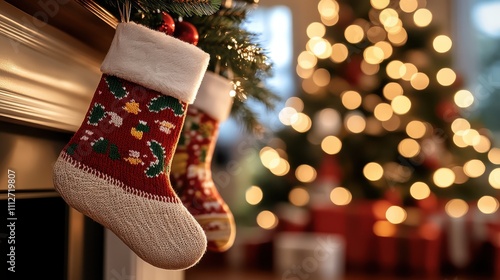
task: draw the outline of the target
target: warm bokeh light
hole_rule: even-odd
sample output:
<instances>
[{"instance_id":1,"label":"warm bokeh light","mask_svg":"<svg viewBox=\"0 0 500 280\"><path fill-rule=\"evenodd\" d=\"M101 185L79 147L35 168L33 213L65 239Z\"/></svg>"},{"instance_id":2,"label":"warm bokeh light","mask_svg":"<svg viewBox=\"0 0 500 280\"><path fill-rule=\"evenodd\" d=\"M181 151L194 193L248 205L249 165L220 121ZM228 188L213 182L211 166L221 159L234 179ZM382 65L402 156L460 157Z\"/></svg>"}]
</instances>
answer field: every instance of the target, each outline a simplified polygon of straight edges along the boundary
<instances>
[{"instance_id":1,"label":"warm bokeh light","mask_svg":"<svg viewBox=\"0 0 500 280\"><path fill-rule=\"evenodd\" d=\"M323 17L325 16L321 15L321 22L326 26L332 26L338 23L339 19L339 15L337 14L333 15L335 16L329 17Z\"/></svg>"},{"instance_id":2,"label":"warm bokeh light","mask_svg":"<svg viewBox=\"0 0 500 280\"><path fill-rule=\"evenodd\" d=\"M452 131L457 134L462 135L471 128L469 121L463 118L457 118L452 122L451 127Z\"/></svg>"},{"instance_id":3,"label":"warm bokeh light","mask_svg":"<svg viewBox=\"0 0 500 280\"><path fill-rule=\"evenodd\" d=\"M261 202L261 201L263 198L263 193L260 187L256 186L252 186L246 190L245 196L246 202L252 205L256 205Z\"/></svg>"},{"instance_id":4,"label":"warm bokeh light","mask_svg":"<svg viewBox=\"0 0 500 280\"><path fill-rule=\"evenodd\" d=\"M275 228L278 224L278 219L276 215L270 211L266 210L264 210L259 213L256 218L257 223L261 228L266 229L271 229Z\"/></svg>"},{"instance_id":5,"label":"warm bokeh light","mask_svg":"<svg viewBox=\"0 0 500 280\"><path fill-rule=\"evenodd\" d=\"M318 37L314 37L310 39L309 40L307 44L307 50L311 52L318 58L323 59L328 58L332 54L332 50L331 45L326 39Z\"/></svg>"},{"instance_id":6,"label":"warm bokeh light","mask_svg":"<svg viewBox=\"0 0 500 280\"><path fill-rule=\"evenodd\" d=\"M398 152L403 156L407 158L410 158L415 156L419 154L421 149L420 144L415 140L410 138L406 138L401 141L398 145Z\"/></svg>"},{"instance_id":7,"label":"warm bokeh light","mask_svg":"<svg viewBox=\"0 0 500 280\"><path fill-rule=\"evenodd\" d=\"M453 218L459 218L464 216L468 212L469 208L468 204L463 200L459 199L453 199L449 201L448 201L445 206L445 210L448 215Z\"/></svg>"},{"instance_id":8,"label":"warm bokeh light","mask_svg":"<svg viewBox=\"0 0 500 280\"><path fill-rule=\"evenodd\" d=\"M417 90L424 90L428 86L430 81L428 76L425 73L419 72L412 76L410 82L412 87Z\"/></svg>"},{"instance_id":9,"label":"warm bokeh light","mask_svg":"<svg viewBox=\"0 0 500 280\"><path fill-rule=\"evenodd\" d=\"M401 28L399 28L397 32L392 32L387 35L389 41L395 46L401 46L405 44L408 38L408 35L406 31L402 26Z\"/></svg>"},{"instance_id":10,"label":"warm bokeh light","mask_svg":"<svg viewBox=\"0 0 500 280\"><path fill-rule=\"evenodd\" d=\"M410 81L412 78L414 74L418 73L418 69L417 68L414 64L410 63L405 63L400 67L399 71L400 71L401 78L406 81Z\"/></svg>"},{"instance_id":11,"label":"warm bokeh light","mask_svg":"<svg viewBox=\"0 0 500 280\"><path fill-rule=\"evenodd\" d=\"M392 100L397 96L403 95L403 90L402 86L398 83L394 82L390 82L386 84L383 89L383 94L386 99L391 100Z\"/></svg>"},{"instance_id":12,"label":"warm bokeh light","mask_svg":"<svg viewBox=\"0 0 500 280\"><path fill-rule=\"evenodd\" d=\"M382 10L379 15L379 19L382 24L386 27L393 27L397 25L398 24L399 16L399 15L396 10L395 10L391 8L387 8L387 9Z\"/></svg>"},{"instance_id":13,"label":"warm bokeh light","mask_svg":"<svg viewBox=\"0 0 500 280\"><path fill-rule=\"evenodd\" d=\"M485 164L481 161L477 159L474 159L469 161L464 164L464 171L466 175L472 178L476 178L481 176L482 175L483 175L486 170L486 168Z\"/></svg>"},{"instance_id":14,"label":"warm bokeh light","mask_svg":"<svg viewBox=\"0 0 500 280\"><path fill-rule=\"evenodd\" d=\"M339 11L339 6L338 2L330 0L321 0L318 4L318 10L321 16L325 18L332 18L338 15Z\"/></svg>"},{"instance_id":15,"label":"warm bokeh light","mask_svg":"<svg viewBox=\"0 0 500 280\"><path fill-rule=\"evenodd\" d=\"M340 151L342 147L342 143L340 139L338 137L330 135L324 138L321 143L321 147L324 152L331 155L336 154Z\"/></svg>"},{"instance_id":16,"label":"warm bokeh light","mask_svg":"<svg viewBox=\"0 0 500 280\"><path fill-rule=\"evenodd\" d=\"M433 41L433 47L437 53L444 53L449 51L451 49L452 45L452 41L448 36L444 35L438 35Z\"/></svg>"},{"instance_id":17,"label":"warm bokeh light","mask_svg":"<svg viewBox=\"0 0 500 280\"><path fill-rule=\"evenodd\" d=\"M382 237L390 237L395 235L397 231L397 229L395 225L387 221L376 221L373 226L373 231L375 235Z\"/></svg>"},{"instance_id":18,"label":"warm bokeh light","mask_svg":"<svg viewBox=\"0 0 500 280\"><path fill-rule=\"evenodd\" d=\"M306 30L306 33L309 38L318 37L322 37L325 35L326 31L325 25L319 22L313 22L309 24Z\"/></svg>"},{"instance_id":19,"label":"warm bokeh light","mask_svg":"<svg viewBox=\"0 0 500 280\"><path fill-rule=\"evenodd\" d=\"M376 46L370 46L364 49L363 56L365 61L370 64L377 64L381 63L384 59L385 56L383 50L380 48Z\"/></svg>"},{"instance_id":20,"label":"warm bokeh light","mask_svg":"<svg viewBox=\"0 0 500 280\"><path fill-rule=\"evenodd\" d=\"M341 128L342 123L340 114L337 110L330 108L325 108L315 113L313 123L313 134L319 138L323 138L329 135L334 135L338 134Z\"/></svg>"},{"instance_id":21,"label":"warm bokeh light","mask_svg":"<svg viewBox=\"0 0 500 280\"><path fill-rule=\"evenodd\" d=\"M432 14L428 9L422 8L417 10L416 10L413 16L414 23L419 27L425 27L429 25L432 21Z\"/></svg>"},{"instance_id":22,"label":"warm bokeh light","mask_svg":"<svg viewBox=\"0 0 500 280\"><path fill-rule=\"evenodd\" d=\"M349 43L354 44L358 43L362 41L364 37L364 32L362 27L358 25L352 24L354 25L350 25L345 29L344 34L344 35L346 39Z\"/></svg>"},{"instance_id":23,"label":"warm bokeh light","mask_svg":"<svg viewBox=\"0 0 500 280\"><path fill-rule=\"evenodd\" d=\"M391 105L393 112L399 115L403 115L409 112L410 109L412 104L409 98L403 95L399 95L401 96L397 96L391 101Z\"/></svg>"},{"instance_id":24,"label":"warm bokeh light","mask_svg":"<svg viewBox=\"0 0 500 280\"><path fill-rule=\"evenodd\" d=\"M407 13L411 13L415 11L418 7L418 0L400 0L399 5L402 11L403 11Z\"/></svg>"},{"instance_id":25,"label":"warm bokeh light","mask_svg":"<svg viewBox=\"0 0 500 280\"><path fill-rule=\"evenodd\" d=\"M463 141L469 146L473 146L480 142L480 135L478 131L474 129L470 129L465 131L464 131L462 135Z\"/></svg>"},{"instance_id":26,"label":"warm bokeh light","mask_svg":"<svg viewBox=\"0 0 500 280\"><path fill-rule=\"evenodd\" d=\"M395 224L399 224L403 223L406 219L407 218L407 214L405 210L402 207L393 205L388 208L386 212L386 218L390 223Z\"/></svg>"},{"instance_id":27,"label":"warm bokeh light","mask_svg":"<svg viewBox=\"0 0 500 280\"><path fill-rule=\"evenodd\" d=\"M312 53L308 51L304 51L300 53L298 57L298 64L301 68L306 69L310 69L316 66L317 62L317 60L316 56Z\"/></svg>"},{"instance_id":28,"label":"warm bokeh light","mask_svg":"<svg viewBox=\"0 0 500 280\"><path fill-rule=\"evenodd\" d=\"M361 105L362 99L361 95L358 92L350 90L346 91L341 94L341 99L343 106L347 109L353 110L357 108Z\"/></svg>"},{"instance_id":29,"label":"warm bokeh light","mask_svg":"<svg viewBox=\"0 0 500 280\"><path fill-rule=\"evenodd\" d=\"M394 113L392 108L390 104L386 103L381 103L377 105L374 110L374 117L380 121L386 121L390 119Z\"/></svg>"},{"instance_id":30,"label":"warm bokeh light","mask_svg":"<svg viewBox=\"0 0 500 280\"><path fill-rule=\"evenodd\" d=\"M499 165L500 163L500 148L493 147L488 153L488 157L489 161L493 164Z\"/></svg>"},{"instance_id":31,"label":"warm bokeh light","mask_svg":"<svg viewBox=\"0 0 500 280\"><path fill-rule=\"evenodd\" d=\"M398 60L394 60L390 62L389 62L386 67L386 72L389 77L393 79L399 79L403 76L400 73L400 69L402 65L403 67L403 62L402 62Z\"/></svg>"},{"instance_id":32,"label":"warm bokeh light","mask_svg":"<svg viewBox=\"0 0 500 280\"><path fill-rule=\"evenodd\" d=\"M431 191L429 187L426 183L422 182L414 182L410 188L410 192L411 196L415 199L420 200L427 198L431 193Z\"/></svg>"},{"instance_id":33,"label":"warm bokeh light","mask_svg":"<svg viewBox=\"0 0 500 280\"><path fill-rule=\"evenodd\" d=\"M340 43L336 43L332 45L332 53L330 57L330 58L333 62L340 63L346 60L349 54L349 52L347 48L344 44Z\"/></svg>"},{"instance_id":34,"label":"warm bokeh light","mask_svg":"<svg viewBox=\"0 0 500 280\"><path fill-rule=\"evenodd\" d=\"M309 183L315 180L316 178L317 173L315 169L311 166L306 164L301 164L303 165L298 166L295 172L295 175L298 181L305 183Z\"/></svg>"},{"instance_id":35,"label":"warm bokeh light","mask_svg":"<svg viewBox=\"0 0 500 280\"><path fill-rule=\"evenodd\" d=\"M312 124L310 117L303 113L299 112L299 113L292 115L290 119L291 124L292 128L296 130L298 132L302 133L306 132L311 128Z\"/></svg>"},{"instance_id":36,"label":"warm bokeh light","mask_svg":"<svg viewBox=\"0 0 500 280\"><path fill-rule=\"evenodd\" d=\"M299 77L303 79L307 79L311 77L314 71L314 68L305 69L301 67L297 64L296 68L296 72Z\"/></svg>"},{"instance_id":37,"label":"warm bokeh light","mask_svg":"<svg viewBox=\"0 0 500 280\"><path fill-rule=\"evenodd\" d=\"M388 42L384 41L380 41L376 43L375 44L374 46L379 48L383 51L384 55L384 59L388 59L392 54L393 53L393 49L392 45Z\"/></svg>"},{"instance_id":38,"label":"warm bokeh light","mask_svg":"<svg viewBox=\"0 0 500 280\"><path fill-rule=\"evenodd\" d=\"M284 159L279 157L278 164L274 167L269 168L270 172L277 176L282 176L287 175L290 169L290 166L287 160Z\"/></svg>"},{"instance_id":39,"label":"warm bokeh light","mask_svg":"<svg viewBox=\"0 0 500 280\"><path fill-rule=\"evenodd\" d=\"M270 147L265 147L260 150L259 154L262 164L267 168L275 168L279 163L280 157L277 151L274 149Z\"/></svg>"},{"instance_id":40,"label":"warm bokeh light","mask_svg":"<svg viewBox=\"0 0 500 280\"><path fill-rule=\"evenodd\" d=\"M454 101L457 106L461 108L466 108L470 106L474 103L474 97L472 93L470 91L466 90L459 90L454 96Z\"/></svg>"},{"instance_id":41,"label":"warm bokeh light","mask_svg":"<svg viewBox=\"0 0 500 280\"><path fill-rule=\"evenodd\" d=\"M480 211L485 214L492 214L496 212L499 208L499 201L495 197L489 196L482 196L477 202L477 206Z\"/></svg>"},{"instance_id":42,"label":"warm bokeh light","mask_svg":"<svg viewBox=\"0 0 500 280\"><path fill-rule=\"evenodd\" d=\"M494 168L490 173L488 179L489 184L495 189L500 189L500 168Z\"/></svg>"},{"instance_id":43,"label":"warm bokeh light","mask_svg":"<svg viewBox=\"0 0 500 280\"><path fill-rule=\"evenodd\" d=\"M451 169L447 168L439 168L434 172L433 177L433 181L435 185L441 188L445 188L449 187L454 183L455 179L455 174Z\"/></svg>"},{"instance_id":44,"label":"warm bokeh light","mask_svg":"<svg viewBox=\"0 0 500 280\"><path fill-rule=\"evenodd\" d=\"M350 191L348 189L341 187L335 187L330 193L330 199L333 204L338 205L346 205L350 203L352 199L352 195Z\"/></svg>"},{"instance_id":45,"label":"warm bokeh light","mask_svg":"<svg viewBox=\"0 0 500 280\"><path fill-rule=\"evenodd\" d=\"M312 76L312 79L315 84L320 87L324 87L328 85L330 82L331 78L330 74L328 70L323 68L320 68L315 70Z\"/></svg>"},{"instance_id":46,"label":"warm bokeh light","mask_svg":"<svg viewBox=\"0 0 500 280\"><path fill-rule=\"evenodd\" d=\"M304 206L308 204L310 199L309 193L306 189L299 187L295 188L293 188L290 192L288 196L290 203L296 206Z\"/></svg>"},{"instance_id":47,"label":"warm bokeh light","mask_svg":"<svg viewBox=\"0 0 500 280\"><path fill-rule=\"evenodd\" d=\"M288 126L289 125L291 125L291 119L296 113L297 115L297 110L295 108L289 107L285 107L279 112L278 117L281 123Z\"/></svg>"},{"instance_id":48,"label":"warm bokeh light","mask_svg":"<svg viewBox=\"0 0 500 280\"><path fill-rule=\"evenodd\" d=\"M384 26L384 28L388 33L389 34L396 34L400 32L401 32L402 28L403 28L403 24L401 20L402 19L398 19L396 24L395 24L392 26Z\"/></svg>"},{"instance_id":49,"label":"warm bokeh light","mask_svg":"<svg viewBox=\"0 0 500 280\"><path fill-rule=\"evenodd\" d=\"M448 68L441 68L437 73L436 78L439 84L440 84L443 86L448 86L452 85L455 82L456 78L456 74L452 69Z\"/></svg>"},{"instance_id":50,"label":"warm bokeh light","mask_svg":"<svg viewBox=\"0 0 500 280\"><path fill-rule=\"evenodd\" d=\"M410 138L418 139L422 138L425 134L427 130L426 126L423 122L415 120L409 122L406 127L406 132Z\"/></svg>"},{"instance_id":51,"label":"warm bokeh light","mask_svg":"<svg viewBox=\"0 0 500 280\"><path fill-rule=\"evenodd\" d=\"M491 147L491 142L489 138L483 135L480 135L479 138L479 142L473 145L474 150L479 153L485 153L489 151Z\"/></svg>"},{"instance_id":52,"label":"warm bokeh light","mask_svg":"<svg viewBox=\"0 0 500 280\"><path fill-rule=\"evenodd\" d=\"M353 112L348 114L347 114L344 120L344 124L347 130L348 130L353 133L359 133L363 132L366 127L366 122L364 116L357 112Z\"/></svg>"},{"instance_id":53,"label":"warm bokeh light","mask_svg":"<svg viewBox=\"0 0 500 280\"><path fill-rule=\"evenodd\" d=\"M296 110L296 112L301 112L304 108L304 102L298 97L293 96L289 98L288 98L285 103L285 106L290 107Z\"/></svg>"},{"instance_id":54,"label":"warm bokeh light","mask_svg":"<svg viewBox=\"0 0 500 280\"><path fill-rule=\"evenodd\" d=\"M364 176L370 181L375 181L380 180L383 176L384 172L383 167L379 164L375 162L370 162L364 166L363 171Z\"/></svg>"},{"instance_id":55,"label":"warm bokeh light","mask_svg":"<svg viewBox=\"0 0 500 280\"><path fill-rule=\"evenodd\" d=\"M370 4L371 4L373 8L378 9L383 9L389 5L390 1L391 0L370 0Z\"/></svg>"},{"instance_id":56,"label":"warm bokeh light","mask_svg":"<svg viewBox=\"0 0 500 280\"><path fill-rule=\"evenodd\" d=\"M453 142L457 147L464 148L468 146L468 145L463 139L462 135L458 134L454 134L453 137Z\"/></svg>"}]
</instances>

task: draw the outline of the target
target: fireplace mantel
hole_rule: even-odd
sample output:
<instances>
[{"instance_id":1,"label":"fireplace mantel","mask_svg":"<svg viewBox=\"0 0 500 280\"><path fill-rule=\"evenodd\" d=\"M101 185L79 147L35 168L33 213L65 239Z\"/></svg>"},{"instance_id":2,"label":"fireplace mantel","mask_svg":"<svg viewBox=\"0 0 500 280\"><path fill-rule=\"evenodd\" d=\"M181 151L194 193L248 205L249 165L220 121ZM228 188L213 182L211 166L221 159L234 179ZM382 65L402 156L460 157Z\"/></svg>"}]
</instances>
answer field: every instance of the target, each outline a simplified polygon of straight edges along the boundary
<instances>
[{"instance_id":1,"label":"fireplace mantel","mask_svg":"<svg viewBox=\"0 0 500 280\"><path fill-rule=\"evenodd\" d=\"M72 1L50 8L39 6L43 1L9 1L12 3L0 2L0 78L0 116L3 120L35 125L57 130L72 132L79 127L100 77L100 64L111 41L114 30L112 24L106 22L76 2ZM59 29L65 24L74 26L78 32L73 34L71 29ZM45 1L55 3L64 1Z\"/></svg>"}]
</instances>

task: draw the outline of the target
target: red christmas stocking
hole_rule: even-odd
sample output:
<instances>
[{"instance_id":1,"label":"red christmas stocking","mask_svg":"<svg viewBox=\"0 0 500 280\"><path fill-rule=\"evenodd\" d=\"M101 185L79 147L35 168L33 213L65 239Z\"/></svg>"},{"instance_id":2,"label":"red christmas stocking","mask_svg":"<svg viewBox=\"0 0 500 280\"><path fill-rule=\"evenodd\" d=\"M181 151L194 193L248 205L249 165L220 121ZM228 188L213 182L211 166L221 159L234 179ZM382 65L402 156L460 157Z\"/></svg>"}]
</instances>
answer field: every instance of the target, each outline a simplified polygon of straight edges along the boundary
<instances>
[{"instance_id":1,"label":"red christmas stocking","mask_svg":"<svg viewBox=\"0 0 500 280\"><path fill-rule=\"evenodd\" d=\"M142 259L155 266L167 269L184 269L196 264L206 251L206 237L201 227L183 205L171 186L168 177L173 154L185 119L187 104L194 100L208 63L209 56L198 48L175 38L133 23L120 23L117 28L114 39L101 67L103 74L95 92L88 111L80 127L61 153L54 167L54 184L63 199L72 207L98 222L113 232Z\"/></svg>"},{"instance_id":2,"label":"red christmas stocking","mask_svg":"<svg viewBox=\"0 0 500 280\"><path fill-rule=\"evenodd\" d=\"M230 81L210 72L206 73L194 104L189 106L184 127L174 157L170 178L174 187L185 206L201 225L206 233L209 250L219 252L229 249L233 244L235 236L235 223L231 211L221 197L214 184L211 174L211 162L219 129L219 123L227 119L232 103L232 98L229 94L232 87Z\"/></svg>"}]
</instances>

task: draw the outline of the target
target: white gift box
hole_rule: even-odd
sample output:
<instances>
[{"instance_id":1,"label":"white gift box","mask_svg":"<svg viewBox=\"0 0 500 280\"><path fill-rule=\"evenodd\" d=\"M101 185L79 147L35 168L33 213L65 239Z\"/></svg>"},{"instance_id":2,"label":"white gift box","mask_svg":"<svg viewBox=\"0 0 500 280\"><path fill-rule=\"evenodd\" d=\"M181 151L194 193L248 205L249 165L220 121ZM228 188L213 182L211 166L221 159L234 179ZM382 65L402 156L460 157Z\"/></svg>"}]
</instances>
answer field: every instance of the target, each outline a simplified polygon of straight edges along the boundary
<instances>
[{"instance_id":1,"label":"white gift box","mask_svg":"<svg viewBox=\"0 0 500 280\"><path fill-rule=\"evenodd\" d=\"M323 279L334 280L338 280L343 279L345 268L345 240L338 235L313 233L293 232L287 233L279 233L274 238L274 269L277 274L281 276L281 279L312 279L319 280Z\"/></svg>"}]
</instances>

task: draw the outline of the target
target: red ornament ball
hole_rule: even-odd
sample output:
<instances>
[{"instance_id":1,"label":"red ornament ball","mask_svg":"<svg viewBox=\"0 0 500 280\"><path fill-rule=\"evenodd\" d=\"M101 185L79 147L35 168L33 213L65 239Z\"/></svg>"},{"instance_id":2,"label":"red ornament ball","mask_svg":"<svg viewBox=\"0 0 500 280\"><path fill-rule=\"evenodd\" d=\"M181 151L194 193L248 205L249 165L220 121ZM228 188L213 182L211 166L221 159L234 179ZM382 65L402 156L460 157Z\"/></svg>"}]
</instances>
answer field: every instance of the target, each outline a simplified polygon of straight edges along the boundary
<instances>
[{"instance_id":1,"label":"red ornament ball","mask_svg":"<svg viewBox=\"0 0 500 280\"><path fill-rule=\"evenodd\" d=\"M184 21L179 21L176 23L176 27L173 36L185 42L195 45L197 45L199 39L199 35L197 30L195 26L192 24L188 22Z\"/></svg>"},{"instance_id":2,"label":"red ornament ball","mask_svg":"<svg viewBox=\"0 0 500 280\"><path fill-rule=\"evenodd\" d=\"M159 28L159 31L166 33L168 35L172 35L174 34L175 26L176 25L174 20L170 15L165 12L162 12L162 22Z\"/></svg>"}]
</instances>

